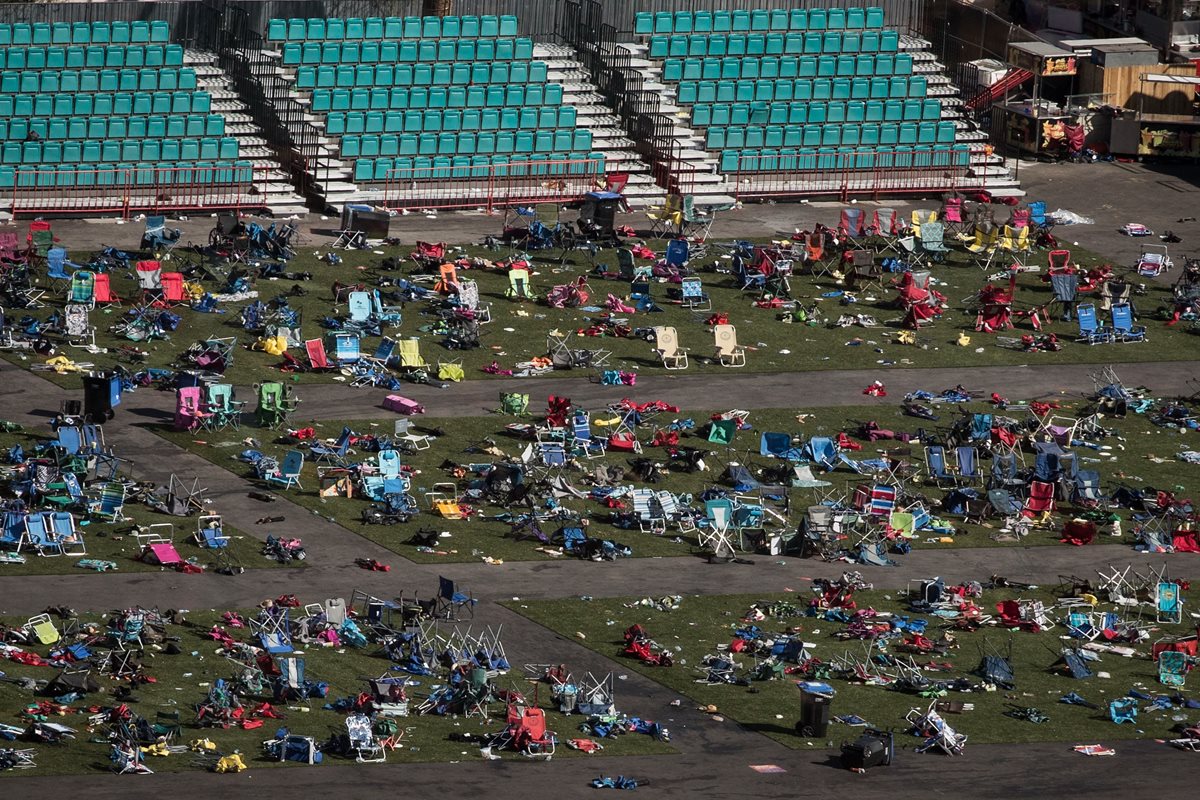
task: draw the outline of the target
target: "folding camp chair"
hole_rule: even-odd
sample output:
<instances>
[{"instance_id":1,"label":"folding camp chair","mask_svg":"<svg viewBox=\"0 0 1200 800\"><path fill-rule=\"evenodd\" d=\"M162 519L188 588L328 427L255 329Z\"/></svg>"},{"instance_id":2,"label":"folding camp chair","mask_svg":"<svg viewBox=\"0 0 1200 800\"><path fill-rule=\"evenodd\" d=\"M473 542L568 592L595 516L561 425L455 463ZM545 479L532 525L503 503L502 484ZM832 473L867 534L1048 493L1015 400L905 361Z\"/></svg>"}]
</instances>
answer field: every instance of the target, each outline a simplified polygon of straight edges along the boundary
<instances>
[{"instance_id":1,"label":"folding camp chair","mask_svg":"<svg viewBox=\"0 0 1200 800\"><path fill-rule=\"evenodd\" d=\"M67 252L65 248L59 247L53 247L48 250L46 258L47 262L47 277L51 279L52 284L57 285L61 281L71 282L72 274L66 271L67 257Z\"/></svg>"},{"instance_id":2,"label":"folding camp chair","mask_svg":"<svg viewBox=\"0 0 1200 800\"><path fill-rule=\"evenodd\" d=\"M698 529L697 535L700 548L709 552L716 558L731 558L736 554L736 550L730 538L734 510L732 501L727 498L722 498L705 501L705 524Z\"/></svg>"},{"instance_id":3,"label":"folding camp chair","mask_svg":"<svg viewBox=\"0 0 1200 800\"><path fill-rule=\"evenodd\" d=\"M973 240L965 244L965 249L972 254L975 264L985 270L990 268L997 249L997 244L999 237L999 229L990 224L977 224L975 227Z\"/></svg>"},{"instance_id":4,"label":"folding camp chair","mask_svg":"<svg viewBox=\"0 0 1200 800\"><path fill-rule=\"evenodd\" d=\"M646 212L646 216L651 224L650 235L659 238L675 233L680 229L682 220L682 198L675 194L669 194L661 207L655 208Z\"/></svg>"},{"instance_id":5,"label":"folding camp chair","mask_svg":"<svg viewBox=\"0 0 1200 800\"><path fill-rule=\"evenodd\" d=\"M678 336L674 327L655 327L654 331L656 344L655 350L662 360L664 368L671 370L687 369L688 365L688 350L679 346Z\"/></svg>"},{"instance_id":6,"label":"folding camp chair","mask_svg":"<svg viewBox=\"0 0 1200 800\"><path fill-rule=\"evenodd\" d=\"M959 234L964 232L966 224L966 218L964 214L964 208L965 202L963 197L955 195L945 197L939 216L946 230Z\"/></svg>"},{"instance_id":7,"label":"folding camp chair","mask_svg":"<svg viewBox=\"0 0 1200 800\"><path fill-rule=\"evenodd\" d=\"M941 222L926 222L921 225L921 234L918 241L923 254L930 256L934 262L939 263L945 261L945 256L949 251L944 242L944 228Z\"/></svg>"},{"instance_id":8,"label":"folding camp chair","mask_svg":"<svg viewBox=\"0 0 1200 800\"><path fill-rule=\"evenodd\" d=\"M869 229L869 233L877 240L877 249L881 252L892 252L899 254L897 247L897 239L907 229L894 208L884 207L875 209Z\"/></svg>"},{"instance_id":9,"label":"folding camp chair","mask_svg":"<svg viewBox=\"0 0 1200 800\"><path fill-rule=\"evenodd\" d=\"M245 402L233 400L234 391L232 384L218 383L212 383L207 386L207 396L204 409L208 415L208 425L213 430L222 430L230 426L236 430L240 427L240 419Z\"/></svg>"},{"instance_id":10,"label":"folding camp chair","mask_svg":"<svg viewBox=\"0 0 1200 800\"><path fill-rule=\"evenodd\" d=\"M295 409L298 402L291 394L290 388L279 382L264 382L254 386L258 399L258 406L256 410L256 418L260 426L277 429L286 424L290 415Z\"/></svg>"},{"instance_id":11,"label":"folding camp chair","mask_svg":"<svg viewBox=\"0 0 1200 800\"><path fill-rule=\"evenodd\" d=\"M1016 265L1024 267L1024 260L1032 251L1032 246L1029 239L1029 231L1027 227L1018 229L1005 225L997 241L996 249L1011 254Z\"/></svg>"},{"instance_id":12,"label":"folding camp chair","mask_svg":"<svg viewBox=\"0 0 1200 800\"><path fill-rule=\"evenodd\" d=\"M170 254L180 240L181 234L181 229L168 229L164 216L147 216L145 222L145 228L140 245L141 249L152 253L160 259Z\"/></svg>"},{"instance_id":13,"label":"folding camp chair","mask_svg":"<svg viewBox=\"0 0 1200 800\"><path fill-rule=\"evenodd\" d=\"M856 249L849 252L849 261L850 271L845 278L847 286L857 294L866 292L872 289L882 291L883 272L881 266L875 262L874 251L865 249Z\"/></svg>"},{"instance_id":14,"label":"folding camp chair","mask_svg":"<svg viewBox=\"0 0 1200 800\"><path fill-rule=\"evenodd\" d=\"M509 286L506 292L506 297L518 300L526 300L533 299L530 284L530 271L526 268L513 267L509 269L508 275L509 279Z\"/></svg>"},{"instance_id":15,"label":"folding camp chair","mask_svg":"<svg viewBox=\"0 0 1200 800\"><path fill-rule=\"evenodd\" d=\"M715 358L723 367L742 367L746 365L745 354L745 348L738 345L736 329L733 325L725 324L715 325L713 330L714 336L714 345L716 352Z\"/></svg>"},{"instance_id":16,"label":"folding camp chair","mask_svg":"<svg viewBox=\"0 0 1200 800\"><path fill-rule=\"evenodd\" d=\"M701 242L707 241L718 211L727 209L733 206L709 206L702 208L696 206L695 197L691 195L684 195L678 228L680 235Z\"/></svg>"},{"instance_id":17,"label":"folding camp chair","mask_svg":"<svg viewBox=\"0 0 1200 800\"><path fill-rule=\"evenodd\" d=\"M837 231L843 247L858 249L866 247L867 227L866 213L864 209L855 207L848 207L841 210Z\"/></svg>"},{"instance_id":18,"label":"folding camp chair","mask_svg":"<svg viewBox=\"0 0 1200 800\"><path fill-rule=\"evenodd\" d=\"M1027 497L1022 512L1024 516L1032 518L1052 513L1055 507L1054 494L1054 484L1035 480L1030 483L1028 499Z\"/></svg>"},{"instance_id":19,"label":"folding camp chair","mask_svg":"<svg viewBox=\"0 0 1200 800\"><path fill-rule=\"evenodd\" d=\"M434 613L437 617L452 621L459 621L460 613L465 610L469 617L473 618L476 601L469 591L464 591L457 587L454 581L444 577L439 577L439 584L436 598L437 602Z\"/></svg>"},{"instance_id":20,"label":"folding camp chair","mask_svg":"<svg viewBox=\"0 0 1200 800\"><path fill-rule=\"evenodd\" d=\"M161 302L163 298L162 271L160 262L156 260L137 261L135 267L137 276L142 294L142 303L154 303Z\"/></svg>"}]
</instances>

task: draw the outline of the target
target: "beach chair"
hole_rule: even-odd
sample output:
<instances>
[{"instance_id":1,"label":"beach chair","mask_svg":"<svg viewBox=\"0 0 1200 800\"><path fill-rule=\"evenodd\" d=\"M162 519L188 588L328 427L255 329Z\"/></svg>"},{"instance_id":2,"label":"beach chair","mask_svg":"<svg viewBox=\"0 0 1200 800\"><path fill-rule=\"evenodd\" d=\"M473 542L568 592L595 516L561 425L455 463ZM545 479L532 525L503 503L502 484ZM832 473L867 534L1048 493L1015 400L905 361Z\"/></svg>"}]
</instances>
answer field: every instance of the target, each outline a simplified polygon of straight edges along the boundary
<instances>
[{"instance_id":1,"label":"beach chair","mask_svg":"<svg viewBox=\"0 0 1200 800\"><path fill-rule=\"evenodd\" d=\"M88 514L92 517L107 522L119 522L125 519L123 512L126 488L124 483L116 481L110 481L102 486L98 497L88 501Z\"/></svg>"},{"instance_id":2,"label":"beach chair","mask_svg":"<svg viewBox=\"0 0 1200 800\"><path fill-rule=\"evenodd\" d=\"M93 293L94 303L98 303L111 304L119 307L123 304L121 298L112 290L111 285L110 275L106 273L94 273L92 278L93 284Z\"/></svg>"},{"instance_id":3,"label":"beach chair","mask_svg":"<svg viewBox=\"0 0 1200 800\"><path fill-rule=\"evenodd\" d=\"M716 360L724 367L742 367L746 366L745 353L745 348L738 345L736 332L736 328L730 324L714 325L714 344L716 352Z\"/></svg>"},{"instance_id":4,"label":"beach chair","mask_svg":"<svg viewBox=\"0 0 1200 800\"><path fill-rule=\"evenodd\" d=\"M1112 722L1116 724L1131 723L1136 725L1139 710L1137 700L1133 698L1119 698L1109 702L1109 717Z\"/></svg>"},{"instance_id":5,"label":"beach chair","mask_svg":"<svg viewBox=\"0 0 1200 800\"><path fill-rule=\"evenodd\" d=\"M371 293L371 310L372 318L382 326L399 326L402 321L402 307L397 305L388 305L384 301L380 290L374 289Z\"/></svg>"},{"instance_id":6,"label":"beach chair","mask_svg":"<svg viewBox=\"0 0 1200 800\"><path fill-rule=\"evenodd\" d=\"M1146 340L1146 327L1134 325L1132 307L1129 303L1113 303L1110 310L1112 335L1114 340L1122 343L1135 342L1142 342Z\"/></svg>"},{"instance_id":7,"label":"beach chair","mask_svg":"<svg viewBox=\"0 0 1200 800\"><path fill-rule=\"evenodd\" d=\"M434 289L437 293L445 295L455 294L459 291L460 285L456 267L453 263L444 263L438 266L438 278L435 284Z\"/></svg>"},{"instance_id":8,"label":"beach chair","mask_svg":"<svg viewBox=\"0 0 1200 800\"><path fill-rule=\"evenodd\" d=\"M306 340L304 344L306 355L309 361L309 369L315 371L325 371L334 369L335 367L329 363L323 342L319 339L314 339Z\"/></svg>"},{"instance_id":9,"label":"beach chair","mask_svg":"<svg viewBox=\"0 0 1200 800\"><path fill-rule=\"evenodd\" d=\"M439 577L439 583L434 614L437 617L452 621L458 621L462 612L466 612L469 617L473 618L476 601L469 591L460 589L453 580L443 577Z\"/></svg>"},{"instance_id":10,"label":"beach chair","mask_svg":"<svg viewBox=\"0 0 1200 800\"><path fill-rule=\"evenodd\" d=\"M144 563L166 567L176 567L184 564L184 560L170 540L162 538L154 538L145 543L139 557Z\"/></svg>"},{"instance_id":11,"label":"beach chair","mask_svg":"<svg viewBox=\"0 0 1200 800\"><path fill-rule=\"evenodd\" d=\"M982 482L982 473L979 467L978 452L974 446L960 446L955 449L957 469L957 480L961 483L978 484Z\"/></svg>"},{"instance_id":12,"label":"beach chair","mask_svg":"<svg viewBox=\"0 0 1200 800\"><path fill-rule=\"evenodd\" d=\"M1079 304L1076 308L1076 314L1079 332L1077 341L1091 345L1112 342L1113 338L1113 331L1099 324L1096 310L1093 304Z\"/></svg>"},{"instance_id":13,"label":"beach chair","mask_svg":"<svg viewBox=\"0 0 1200 800\"><path fill-rule=\"evenodd\" d=\"M89 324L88 306L79 304L67 304L64 309L64 332L68 346L83 348L95 348L95 328Z\"/></svg>"},{"instance_id":14,"label":"beach chair","mask_svg":"<svg viewBox=\"0 0 1200 800\"><path fill-rule=\"evenodd\" d=\"M656 345L655 350L662 360L664 368L670 370L679 370L688 368L688 350L679 346L678 336L674 327L654 327Z\"/></svg>"},{"instance_id":15,"label":"beach chair","mask_svg":"<svg viewBox=\"0 0 1200 800\"><path fill-rule=\"evenodd\" d=\"M195 543L202 548L211 549L223 549L228 547L231 538L223 531L223 518L219 515L201 515L197 520L196 530L194 536Z\"/></svg>"},{"instance_id":16,"label":"beach chair","mask_svg":"<svg viewBox=\"0 0 1200 800\"><path fill-rule=\"evenodd\" d=\"M697 277L690 277L681 279L680 289L681 295L681 305L685 308L696 310L710 310L712 306L710 297L704 290L702 280Z\"/></svg>"},{"instance_id":17,"label":"beach chair","mask_svg":"<svg viewBox=\"0 0 1200 800\"><path fill-rule=\"evenodd\" d=\"M399 348L398 359L400 368L426 368L430 366L423 358L420 352L420 342L418 338L413 337L401 339L398 344Z\"/></svg>"},{"instance_id":18,"label":"beach chair","mask_svg":"<svg viewBox=\"0 0 1200 800\"><path fill-rule=\"evenodd\" d=\"M957 478L949 470L946 460L945 449L939 445L933 445L925 447L925 459L929 477L935 485L941 487L957 485Z\"/></svg>"},{"instance_id":19,"label":"beach chair","mask_svg":"<svg viewBox=\"0 0 1200 800\"><path fill-rule=\"evenodd\" d=\"M45 513L31 513L24 516L24 529L17 547L17 552L32 551L39 556L59 556L63 555L61 547L55 540L51 525L50 515Z\"/></svg>"},{"instance_id":20,"label":"beach chair","mask_svg":"<svg viewBox=\"0 0 1200 800\"><path fill-rule=\"evenodd\" d=\"M1183 601L1180 595L1179 584L1169 581L1159 581L1156 586L1155 597L1156 621L1160 623L1168 623L1179 624L1182 619L1182 613Z\"/></svg>"},{"instance_id":21,"label":"beach chair","mask_svg":"<svg viewBox=\"0 0 1200 800\"><path fill-rule=\"evenodd\" d=\"M393 440L398 443L402 443L408 450L427 450L431 448L432 437L424 434L416 433L413 429L413 423L411 419L405 418L395 419L393 425Z\"/></svg>"},{"instance_id":22,"label":"beach chair","mask_svg":"<svg viewBox=\"0 0 1200 800\"><path fill-rule=\"evenodd\" d=\"M315 440L310 447L310 454L313 458L314 463L327 463L345 466L345 458L348 452L353 432L350 427L344 426L338 438L332 447Z\"/></svg>"},{"instance_id":23,"label":"beach chair","mask_svg":"<svg viewBox=\"0 0 1200 800\"><path fill-rule=\"evenodd\" d=\"M1172 650L1163 650L1158 653L1157 658L1158 676L1161 684L1182 689L1185 685L1187 672L1189 668L1188 657L1185 653Z\"/></svg>"},{"instance_id":24,"label":"beach chair","mask_svg":"<svg viewBox=\"0 0 1200 800\"><path fill-rule=\"evenodd\" d=\"M288 489L293 486L303 489L300 478L305 458L303 451L297 450L290 450L285 454L276 471L265 474L264 479L270 483L280 485L284 489Z\"/></svg>"},{"instance_id":25,"label":"beach chair","mask_svg":"<svg viewBox=\"0 0 1200 800\"><path fill-rule=\"evenodd\" d=\"M365 327L370 324L373 314L373 303L371 293L364 291L351 291L348 296L347 303L349 323Z\"/></svg>"},{"instance_id":26,"label":"beach chair","mask_svg":"<svg viewBox=\"0 0 1200 800\"><path fill-rule=\"evenodd\" d=\"M57 512L49 512L44 515L48 518L52 537L59 554L67 556L87 556L86 544L82 532L76 528L74 516L70 512L59 511Z\"/></svg>"},{"instance_id":27,"label":"beach chair","mask_svg":"<svg viewBox=\"0 0 1200 800\"><path fill-rule=\"evenodd\" d=\"M97 300L96 286L97 274L89 270L80 269L70 276L70 284L68 292L68 303L82 306L90 310L94 307Z\"/></svg>"},{"instance_id":28,"label":"beach chair","mask_svg":"<svg viewBox=\"0 0 1200 800\"><path fill-rule=\"evenodd\" d=\"M386 751L377 739L373 731L371 719L364 714L352 714L346 718L345 723L350 752L355 755L355 760L359 763L383 763L386 759Z\"/></svg>"}]
</instances>

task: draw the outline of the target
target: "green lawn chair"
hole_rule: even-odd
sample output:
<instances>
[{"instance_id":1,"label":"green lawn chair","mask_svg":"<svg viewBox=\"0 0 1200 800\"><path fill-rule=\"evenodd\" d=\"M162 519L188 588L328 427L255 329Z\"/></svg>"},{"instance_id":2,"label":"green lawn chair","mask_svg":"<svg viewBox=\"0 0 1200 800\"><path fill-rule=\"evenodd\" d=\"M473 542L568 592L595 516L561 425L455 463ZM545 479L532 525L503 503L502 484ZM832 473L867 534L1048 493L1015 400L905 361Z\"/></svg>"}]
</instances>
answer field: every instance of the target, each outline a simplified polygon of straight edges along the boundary
<instances>
[{"instance_id":1,"label":"green lawn chair","mask_svg":"<svg viewBox=\"0 0 1200 800\"><path fill-rule=\"evenodd\" d=\"M259 426L274 429L282 427L287 423L290 413L294 411L298 401L291 396L290 388L279 382L265 382L254 386L258 395L259 404L256 410L256 418Z\"/></svg>"},{"instance_id":2,"label":"green lawn chair","mask_svg":"<svg viewBox=\"0 0 1200 800\"><path fill-rule=\"evenodd\" d=\"M501 406L499 410L499 413L517 416L521 416L527 413L530 398L529 394L513 393L509 393L501 392L500 397Z\"/></svg>"}]
</instances>

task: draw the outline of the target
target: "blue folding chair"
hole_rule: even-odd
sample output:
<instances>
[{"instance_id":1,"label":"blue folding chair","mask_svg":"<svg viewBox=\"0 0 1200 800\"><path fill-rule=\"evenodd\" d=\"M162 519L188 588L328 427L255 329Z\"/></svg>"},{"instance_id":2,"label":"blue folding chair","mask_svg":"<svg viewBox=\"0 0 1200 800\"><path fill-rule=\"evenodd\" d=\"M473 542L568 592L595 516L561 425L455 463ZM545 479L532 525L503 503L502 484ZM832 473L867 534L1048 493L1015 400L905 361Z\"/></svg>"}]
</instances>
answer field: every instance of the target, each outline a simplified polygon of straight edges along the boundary
<instances>
[{"instance_id":1,"label":"blue folding chair","mask_svg":"<svg viewBox=\"0 0 1200 800\"><path fill-rule=\"evenodd\" d=\"M341 466L345 466L345 457L348 452L352 435L352 430L349 426L345 426L334 446L330 447L319 442L314 442L309 449L315 463L329 462Z\"/></svg>"},{"instance_id":2,"label":"blue folding chair","mask_svg":"<svg viewBox=\"0 0 1200 800\"><path fill-rule=\"evenodd\" d=\"M1146 327L1134 325L1132 306L1127 303L1116 303L1111 306L1111 315L1112 335L1119 342L1141 342L1146 340Z\"/></svg>"},{"instance_id":3,"label":"blue folding chair","mask_svg":"<svg viewBox=\"0 0 1200 800\"><path fill-rule=\"evenodd\" d=\"M1112 331L1100 325L1094 304L1081 304L1076 307L1076 315L1079 328L1078 342L1091 345L1112 342Z\"/></svg>"},{"instance_id":4,"label":"blue folding chair","mask_svg":"<svg viewBox=\"0 0 1200 800\"><path fill-rule=\"evenodd\" d=\"M461 591L452 580L444 577L439 577L439 585L435 615L451 621L457 621L461 611L466 610L469 616L473 618L474 608L476 601L469 592Z\"/></svg>"}]
</instances>

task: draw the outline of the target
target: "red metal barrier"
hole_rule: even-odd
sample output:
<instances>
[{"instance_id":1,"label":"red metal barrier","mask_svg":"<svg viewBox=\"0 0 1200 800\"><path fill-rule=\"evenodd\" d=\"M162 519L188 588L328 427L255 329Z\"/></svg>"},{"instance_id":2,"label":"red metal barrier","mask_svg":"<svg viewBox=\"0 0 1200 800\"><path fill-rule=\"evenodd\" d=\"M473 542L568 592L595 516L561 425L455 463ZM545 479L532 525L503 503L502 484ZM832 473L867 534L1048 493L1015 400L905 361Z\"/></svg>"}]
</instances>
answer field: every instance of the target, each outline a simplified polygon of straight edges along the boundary
<instances>
[{"instance_id":1,"label":"red metal barrier","mask_svg":"<svg viewBox=\"0 0 1200 800\"><path fill-rule=\"evenodd\" d=\"M508 164L415 167L389 170L385 178L383 205L390 208L484 209L488 211L513 205L535 203L563 203L578 200L587 192L595 190L602 185L605 172L603 159L561 161L515 161Z\"/></svg>"},{"instance_id":2,"label":"red metal barrier","mask_svg":"<svg viewBox=\"0 0 1200 800\"><path fill-rule=\"evenodd\" d=\"M275 167L265 166L254 167L248 162L218 162L185 167L55 168L21 168L16 174L11 193L13 215L76 214L116 214L127 217L140 212L149 213L262 208L266 202L266 186Z\"/></svg>"},{"instance_id":3,"label":"red metal barrier","mask_svg":"<svg viewBox=\"0 0 1200 800\"><path fill-rule=\"evenodd\" d=\"M735 171L725 173L738 199L758 199L829 196L845 202L852 196L864 196L875 200L881 196L951 191L962 187L969 168L970 153L966 151L949 151L915 150L898 155L871 149L845 150L832 153L791 153L784 156L742 156Z\"/></svg>"}]
</instances>

